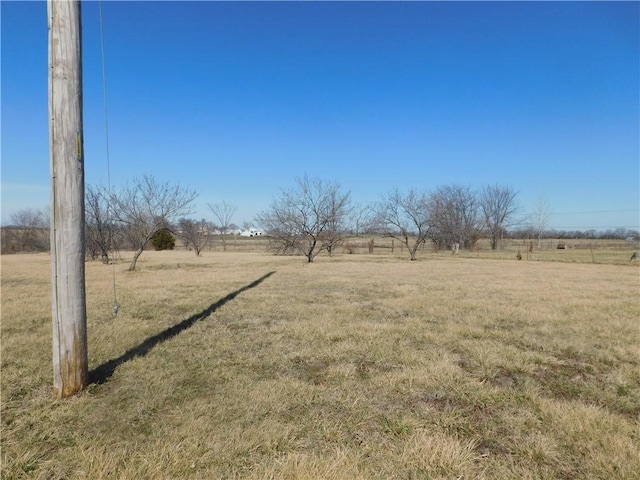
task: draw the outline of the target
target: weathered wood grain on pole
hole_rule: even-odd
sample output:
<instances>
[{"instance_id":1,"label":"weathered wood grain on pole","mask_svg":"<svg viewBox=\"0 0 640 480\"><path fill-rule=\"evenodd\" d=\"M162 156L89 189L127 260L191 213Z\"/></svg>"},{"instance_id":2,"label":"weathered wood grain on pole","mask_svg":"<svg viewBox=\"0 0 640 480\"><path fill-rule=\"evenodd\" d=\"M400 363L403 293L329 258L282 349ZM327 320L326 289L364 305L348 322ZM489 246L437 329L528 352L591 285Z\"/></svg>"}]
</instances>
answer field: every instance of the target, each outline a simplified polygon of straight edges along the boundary
<instances>
[{"instance_id":1,"label":"weathered wood grain on pole","mask_svg":"<svg viewBox=\"0 0 640 480\"><path fill-rule=\"evenodd\" d=\"M49 129L51 180L51 248L52 270L52 309L54 394L61 398L75 394L87 385L88 375L85 290L84 199L84 173L82 107L81 21L81 7L79 1L47 0L49 35Z\"/></svg>"}]
</instances>

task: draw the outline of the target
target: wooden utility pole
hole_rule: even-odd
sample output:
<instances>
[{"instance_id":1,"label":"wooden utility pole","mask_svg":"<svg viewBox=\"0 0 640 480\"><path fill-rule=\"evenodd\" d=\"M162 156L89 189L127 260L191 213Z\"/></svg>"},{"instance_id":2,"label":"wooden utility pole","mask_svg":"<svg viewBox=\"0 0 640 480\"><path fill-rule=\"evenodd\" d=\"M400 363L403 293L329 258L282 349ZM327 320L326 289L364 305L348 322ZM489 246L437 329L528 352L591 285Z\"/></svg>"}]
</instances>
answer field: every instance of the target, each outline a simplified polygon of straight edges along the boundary
<instances>
[{"instance_id":1,"label":"wooden utility pole","mask_svg":"<svg viewBox=\"0 0 640 480\"><path fill-rule=\"evenodd\" d=\"M51 244L52 274L52 309L54 394L61 399L70 396L85 388L88 380L85 289L84 198L84 171L82 111L81 8L79 0L47 0L49 36L49 141L51 176Z\"/></svg>"}]
</instances>

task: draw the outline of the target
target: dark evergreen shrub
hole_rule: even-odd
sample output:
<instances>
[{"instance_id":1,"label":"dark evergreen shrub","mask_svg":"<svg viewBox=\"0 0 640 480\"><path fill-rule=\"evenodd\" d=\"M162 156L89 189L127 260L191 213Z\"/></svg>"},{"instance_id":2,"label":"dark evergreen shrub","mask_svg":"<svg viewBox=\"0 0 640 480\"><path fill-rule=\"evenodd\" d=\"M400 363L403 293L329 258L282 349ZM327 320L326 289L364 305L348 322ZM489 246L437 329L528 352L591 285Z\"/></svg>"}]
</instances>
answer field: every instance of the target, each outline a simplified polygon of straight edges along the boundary
<instances>
[{"instance_id":1,"label":"dark evergreen shrub","mask_svg":"<svg viewBox=\"0 0 640 480\"><path fill-rule=\"evenodd\" d=\"M175 246L176 241L174 236L169 229L165 228L161 228L155 233L151 239L151 243L156 251L165 250L173 250Z\"/></svg>"}]
</instances>

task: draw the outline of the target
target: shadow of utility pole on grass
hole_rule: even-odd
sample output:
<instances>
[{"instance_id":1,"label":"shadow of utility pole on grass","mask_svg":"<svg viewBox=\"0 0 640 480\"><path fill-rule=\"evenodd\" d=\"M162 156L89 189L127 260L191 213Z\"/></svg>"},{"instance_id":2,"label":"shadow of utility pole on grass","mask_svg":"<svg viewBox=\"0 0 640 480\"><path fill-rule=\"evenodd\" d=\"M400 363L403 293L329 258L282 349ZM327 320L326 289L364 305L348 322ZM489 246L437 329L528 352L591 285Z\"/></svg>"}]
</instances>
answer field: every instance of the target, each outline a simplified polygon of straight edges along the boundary
<instances>
[{"instance_id":1,"label":"shadow of utility pole on grass","mask_svg":"<svg viewBox=\"0 0 640 480\"><path fill-rule=\"evenodd\" d=\"M212 304L204 310L157 334L148 338L138 345L130 349L119 357L110 360L100 365L89 372L89 384L103 384L112 376L116 368L124 363L137 357L144 357L157 345L176 336L191 327L197 322L205 319L218 309L241 293L257 286L276 272L273 271L266 274L247 285L229 294Z\"/></svg>"}]
</instances>

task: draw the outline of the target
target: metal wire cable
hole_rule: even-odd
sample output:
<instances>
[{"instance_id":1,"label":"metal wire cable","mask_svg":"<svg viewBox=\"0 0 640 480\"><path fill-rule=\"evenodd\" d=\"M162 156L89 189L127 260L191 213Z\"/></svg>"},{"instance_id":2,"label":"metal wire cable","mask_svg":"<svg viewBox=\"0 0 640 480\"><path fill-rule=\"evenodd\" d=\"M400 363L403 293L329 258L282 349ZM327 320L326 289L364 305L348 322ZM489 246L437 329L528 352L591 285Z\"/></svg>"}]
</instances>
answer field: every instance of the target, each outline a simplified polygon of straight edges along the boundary
<instances>
[{"instance_id":1,"label":"metal wire cable","mask_svg":"<svg viewBox=\"0 0 640 480\"><path fill-rule=\"evenodd\" d=\"M104 107L105 129L106 161L107 165L107 220L110 229L112 226L111 203L111 186L110 163L109 136L108 109L106 79L106 70L103 23L102 4L102 0L99 0L98 4L99 10L100 36L102 71L103 101ZM117 300L115 258L109 260L112 267L113 306L113 316L116 317L120 306ZM109 244L110 250L112 250L113 236L113 231L110 230L110 240Z\"/></svg>"}]
</instances>

